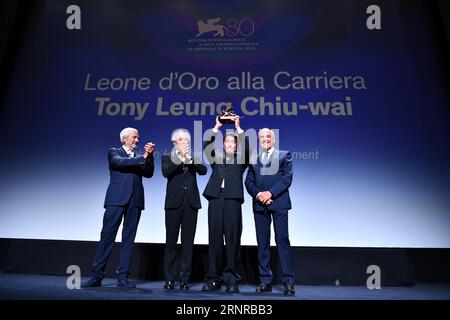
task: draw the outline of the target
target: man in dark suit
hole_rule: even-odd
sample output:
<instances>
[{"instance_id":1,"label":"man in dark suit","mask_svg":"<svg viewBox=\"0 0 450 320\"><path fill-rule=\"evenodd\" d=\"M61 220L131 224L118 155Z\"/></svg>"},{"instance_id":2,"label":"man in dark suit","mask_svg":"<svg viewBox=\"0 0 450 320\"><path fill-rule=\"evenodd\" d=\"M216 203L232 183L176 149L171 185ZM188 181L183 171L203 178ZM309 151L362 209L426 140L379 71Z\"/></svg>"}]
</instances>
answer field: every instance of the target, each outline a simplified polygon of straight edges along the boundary
<instances>
[{"instance_id":1,"label":"man in dark suit","mask_svg":"<svg viewBox=\"0 0 450 320\"><path fill-rule=\"evenodd\" d=\"M136 149L139 139L139 132L133 128L125 128L120 132L121 147L111 148L108 152L108 156L110 175L110 182L107 190L104 204L105 210L100 240L93 263L92 276L87 282L83 283L81 287L97 287L101 285L108 259L112 250L118 229L123 218L122 241L120 253L119 265L116 270L118 279L117 287L130 288L136 287L128 279L134 241L141 213L144 208L144 191L142 183L142 177L152 178L154 170L154 160L153 156L154 144L146 143L143 155L137 153Z\"/></svg>"},{"instance_id":2,"label":"man in dark suit","mask_svg":"<svg viewBox=\"0 0 450 320\"><path fill-rule=\"evenodd\" d=\"M285 288L283 292L287 295L295 295L294 283L295 282L288 231L288 210L292 208L289 193L289 188L291 184L293 175L291 154L287 151L275 150L274 146L275 140L275 136L273 130L265 128L259 131L258 135L260 146L263 151L259 156L256 164L250 164L245 183L246 188L253 199L253 207L258 247L258 254L260 278L260 283L255 292L271 292L273 275L270 266L270 227L272 218L274 223L275 238L280 260L282 272L282 279Z\"/></svg>"},{"instance_id":3,"label":"man in dark suit","mask_svg":"<svg viewBox=\"0 0 450 320\"><path fill-rule=\"evenodd\" d=\"M243 175L249 163L249 145L243 129L241 129L239 115L234 118L237 134L226 134L223 141L223 148L224 152L216 153L214 144L217 135L222 124L216 118L216 124L212 132L211 139L205 145L205 153L213 170L203 194L209 200L208 213L209 247L208 252L208 270L206 276L206 283L203 287L202 291L215 291L220 290L222 283L226 283L226 291L230 293L239 292L239 284L241 277L237 270L240 260L240 241L242 230L242 212L241 208L244 201L243 188ZM226 264L222 264L223 241L225 237L226 247ZM239 148L241 152L237 153Z\"/></svg>"},{"instance_id":4,"label":"man in dark suit","mask_svg":"<svg viewBox=\"0 0 450 320\"><path fill-rule=\"evenodd\" d=\"M193 158L190 151L190 144L191 140L189 132L184 129L178 129L173 132L172 137L174 148L171 154L162 155L162 172L167 181L165 204L165 212L166 242L164 264L164 272L166 281L164 287L167 291L174 289L174 282L177 277L176 272L177 268L175 263L176 259L176 246L181 227L181 241L182 247L180 263L180 289L185 290L189 290L189 280L191 272L191 267L193 247L197 222L197 217L198 211L201 207L199 192L197 184L196 174L206 175L207 169L198 158Z\"/></svg>"}]
</instances>

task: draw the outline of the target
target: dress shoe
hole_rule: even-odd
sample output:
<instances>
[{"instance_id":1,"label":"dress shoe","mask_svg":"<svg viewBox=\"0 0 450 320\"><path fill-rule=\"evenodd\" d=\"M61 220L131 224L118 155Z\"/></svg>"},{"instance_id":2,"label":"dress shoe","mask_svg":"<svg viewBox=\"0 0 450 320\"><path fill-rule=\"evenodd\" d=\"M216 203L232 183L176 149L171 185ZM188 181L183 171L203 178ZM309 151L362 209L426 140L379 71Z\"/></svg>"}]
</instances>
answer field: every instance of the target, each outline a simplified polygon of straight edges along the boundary
<instances>
[{"instance_id":1,"label":"dress shoe","mask_svg":"<svg viewBox=\"0 0 450 320\"><path fill-rule=\"evenodd\" d=\"M226 292L231 293L239 293L239 285L237 284L227 284L226 288Z\"/></svg>"},{"instance_id":2,"label":"dress shoe","mask_svg":"<svg viewBox=\"0 0 450 320\"><path fill-rule=\"evenodd\" d=\"M136 288L136 285L130 282L129 282L128 278L123 278L125 279L119 279L118 278L117 287L129 289Z\"/></svg>"},{"instance_id":3,"label":"dress shoe","mask_svg":"<svg viewBox=\"0 0 450 320\"><path fill-rule=\"evenodd\" d=\"M101 278L94 276L85 282L81 284L81 288L98 287L100 287L102 282L102 278Z\"/></svg>"},{"instance_id":4,"label":"dress shoe","mask_svg":"<svg viewBox=\"0 0 450 320\"><path fill-rule=\"evenodd\" d=\"M295 291L294 286L293 284L289 284L285 283L284 286L285 287L284 292L285 295L291 296L295 295Z\"/></svg>"},{"instance_id":5,"label":"dress shoe","mask_svg":"<svg viewBox=\"0 0 450 320\"><path fill-rule=\"evenodd\" d=\"M256 292L258 293L267 292L272 292L272 285L270 284L263 283L259 284L256 288Z\"/></svg>"},{"instance_id":6,"label":"dress shoe","mask_svg":"<svg viewBox=\"0 0 450 320\"><path fill-rule=\"evenodd\" d=\"M164 289L167 290L173 290L174 288L174 282L169 280L170 281L166 281L164 285Z\"/></svg>"},{"instance_id":7,"label":"dress shoe","mask_svg":"<svg viewBox=\"0 0 450 320\"><path fill-rule=\"evenodd\" d=\"M183 290L189 290L190 286L189 281L181 281L180 284L180 289Z\"/></svg>"},{"instance_id":8,"label":"dress shoe","mask_svg":"<svg viewBox=\"0 0 450 320\"><path fill-rule=\"evenodd\" d=\"M217 281L207 281L206 284L203 285L202 290L203 291L208 291L208 292L212 291L216 291L220 290L221 286L221 284Z\"/></svg>"}]
</instances>

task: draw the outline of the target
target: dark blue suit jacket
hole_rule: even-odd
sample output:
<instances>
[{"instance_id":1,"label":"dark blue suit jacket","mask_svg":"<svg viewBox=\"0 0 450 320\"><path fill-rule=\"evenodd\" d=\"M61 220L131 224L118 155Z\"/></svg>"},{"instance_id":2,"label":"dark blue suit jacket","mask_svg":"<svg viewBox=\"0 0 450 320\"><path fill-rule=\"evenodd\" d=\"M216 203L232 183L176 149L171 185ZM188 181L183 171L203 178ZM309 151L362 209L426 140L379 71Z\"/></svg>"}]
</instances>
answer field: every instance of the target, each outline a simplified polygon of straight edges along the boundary
<instances>
[{"instance_id":1,"label":"dark blue suit jacket","mask_svg":"<svg viewBox=\"0 0 450 320\"><path fill-rule=\"evenodd\" d=\"M127 205L133 196L136 207L144 210L144 189L142 183L142 177L152 178L154 171L154 158L152 153L146 159L141 155L135 154L135 158L130 158L123 147L109 149L108 156L110 175L110 182L106 194L104 205L104 207L111 206L123 206Z\"/></svg>"},{"instance_id":2,"label":"dark blue suit jacket","mask_svg":"<svg viewBox=\"0 0 450 320\"><path fill-rule=\"evenodd\" d=\"M260 161L260 155L256 164L251 164L249 167L245 182L246 189L252 197L253 201L253 212L259 212L264 211L266 207L274 211L291 209L291 202L289 194L289 188L292 182L293 175L292 164L292 158L289 151L275 150L270 159L270 163L264 166ZM273 203L267 207L256 199L257 194L263 191L271 191ZM279 161L279 167L275 174L268 174L264 175L263 173L268 170L273 161Z\"/></svg>"}]
</instances>

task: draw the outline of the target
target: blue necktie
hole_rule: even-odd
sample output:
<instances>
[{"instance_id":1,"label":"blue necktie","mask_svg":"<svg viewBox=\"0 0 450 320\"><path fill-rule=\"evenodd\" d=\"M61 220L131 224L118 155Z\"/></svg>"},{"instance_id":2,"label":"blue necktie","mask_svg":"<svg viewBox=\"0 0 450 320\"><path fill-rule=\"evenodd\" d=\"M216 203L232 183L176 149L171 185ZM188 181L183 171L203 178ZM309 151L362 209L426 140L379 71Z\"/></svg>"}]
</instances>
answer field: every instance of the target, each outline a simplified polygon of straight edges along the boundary
<instances>
[{"instance_id":1,"label":"blue necktie","mask_svg":"<svg viewBox=\"0 0 450 320\"><path fill-rule=\"evenodd\" d=\"M267 151L263 152L262 162L264 165L268 164L269 160L269 153L270 152Z\"/></svg>"}]
</instances>

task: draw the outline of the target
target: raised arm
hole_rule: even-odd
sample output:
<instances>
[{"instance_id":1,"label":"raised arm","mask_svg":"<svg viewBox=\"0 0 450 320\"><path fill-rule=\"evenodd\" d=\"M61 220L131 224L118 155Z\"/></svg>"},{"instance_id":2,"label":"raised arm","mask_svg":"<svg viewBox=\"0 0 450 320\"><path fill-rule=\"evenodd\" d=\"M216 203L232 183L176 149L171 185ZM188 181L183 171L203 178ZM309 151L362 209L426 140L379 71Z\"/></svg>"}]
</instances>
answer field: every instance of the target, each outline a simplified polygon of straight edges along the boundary
<instances>
[{"instance_id":1,"label":"raised arm","mask_svg":"<svg viewBox=\"0 0 450 320\"><path fill-rule=\"evenodd\" d=\"M200 175L206 175L207 171L207 167L200 162L202 161L198 158L195 158L192 164L191 164L195 169L196 172Z\"/></svg>"},{"instance_id":2,"label":"raised arm","mask_svg":"<svg viewBox=\"0 0 450 320\"><path fill-rule=\"evenodd\" d=\"M145 164L146 160L143 156L132 158L122 156L116 148L111 148L108 152L108 160L110 168L117 170L137 168Z\"/></svg>"},{"instance_id":3,"label":"raised arm","mask_svg":"<svg viewBox=\"0 0 450 320\"><path fill-rule=\"evenodd\" d=\"M154 158L153 153L147 156L144 166L143 165L142 175L147 178L151 178L153 176L154 172Z\"/></svg>"}]
</instances>

